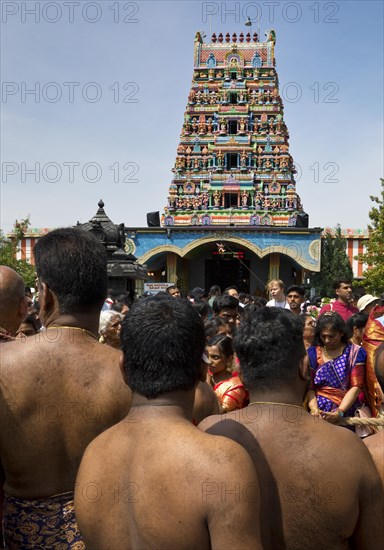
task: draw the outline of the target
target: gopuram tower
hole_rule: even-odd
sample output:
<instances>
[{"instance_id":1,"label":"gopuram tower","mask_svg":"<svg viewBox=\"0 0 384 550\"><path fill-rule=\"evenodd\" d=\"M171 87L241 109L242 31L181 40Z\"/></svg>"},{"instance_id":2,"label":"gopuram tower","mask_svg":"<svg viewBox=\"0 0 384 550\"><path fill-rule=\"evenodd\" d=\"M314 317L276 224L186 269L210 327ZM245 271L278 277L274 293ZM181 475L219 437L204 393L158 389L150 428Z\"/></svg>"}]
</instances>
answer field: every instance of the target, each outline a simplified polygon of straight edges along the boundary
<instances>
[{"instance_id":1,"label":"gopuram tower","mask_svg":"<svg viewBox=\"0 0 384 550\"><path fill-rule=\"evenodd\" d=\"M278 77L275 68L275 32L271 29L265 42L260 42L256 33L219 35L213 34L211 42L206 44L199 32L195 35L194 54L194 72L174 167L174 178L169 188L168 204L162 217L162 226L260 226L293 227L298 225L297 216L302 210L300 199L296 192L295 175L296 171L289 150L289 134L283 116L283 106L279 91Z\"/></svg>"},{"instance_id":2,"label":"gopuram tower","mask_svg":"<svg viewBox=\"0 0 384 550\"><path fill-rule=\"evenodd\" d=\"M270 30L265 42L260 42L256 33L238 34L213 34L210 43L204 43L202 33L196 33L194 44L194 71L173 171L173 179L169 187L168 202L161 217L159 211L147 213L147 228L126 228L126 251L136 256L140 264L146 265L152 287L159 290L162 284L177 284L184 293L195 287L209 289L214 283L223 289L235 283L240 291L264 295L266 282L274 278L281 278L286 285L307 283L311 273L320 271L321 228L310 228L296 191L294 163L289 153L289 137L283 114L283 108L275 65L275 32Z\"/></svg>"}]
</instances>

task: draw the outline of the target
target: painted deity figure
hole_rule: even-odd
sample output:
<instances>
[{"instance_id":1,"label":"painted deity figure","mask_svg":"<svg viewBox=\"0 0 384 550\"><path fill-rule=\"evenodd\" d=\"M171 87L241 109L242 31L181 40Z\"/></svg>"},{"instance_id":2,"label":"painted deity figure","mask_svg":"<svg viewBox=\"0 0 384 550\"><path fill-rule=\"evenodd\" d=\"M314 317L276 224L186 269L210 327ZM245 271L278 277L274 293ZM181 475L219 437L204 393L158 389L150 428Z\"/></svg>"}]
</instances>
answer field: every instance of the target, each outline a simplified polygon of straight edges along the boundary
<instances>
[{"instance_id":1,"label":"painted deity figure","mask_svg":"<svg viewBox=\"0 0 384 550\"><path fill-rule=\"evenodd\" d=\"M213 194L214 204L215 207L219 207L220 206L220 202L221 194L217 189Z\"/></svg>"},{"instance_id":2,"label":"painted deity figure","mask_svg":"<svg viewBox=\"0 0 384 550\"><path fill-rule=\"evenodd\" d=\"M223 154L221 150L219 150L217 154L217 163L218 167L222 167L223 165Z\"/></svg>"},{"instance_id":3,"label":"painted deity figure","mask_svg":"<svg viewBox=\"0 0 384 550\"><path fill-rule=\"evenodd\" d=\"M246 167L246 164L247 156L244 150L243 150L241 154L241 160L240 158L241 163L241 167Z\"/></svg>"},{"instance_id":4,"label":"painted deity figure","mask_svg":"<svg viewBox=\"0 0 384 550\"><path fill-rule=\"evenodd\" d=\"M254 202L256 210L261 210L263 202L263 198L261 193L259 192L257 192L255 196Z\"/></svg>"},{"instance_id":5,"label":"painted deity figure","mask_svg":"<svg viewBox=\"0 0 384 550\"><path fill-rule=\"evenodd\" d=\"M205 117L204 115L201 115L200 118L198 130L199 130L199 134L205 134L206 130Z\"/></svg>"},{"instance_id":6,"label":"painted deity figure","mask_svg":"<svg viewBox=\"0 0 384 550\"><path fill-rule=\"evenodd\" d=\"M247 192L245 191L243 191L242 195L241 193L242 206L245 207L247 206L248 200L248 196L249 196Z\"/></svg>"}]
</instances>

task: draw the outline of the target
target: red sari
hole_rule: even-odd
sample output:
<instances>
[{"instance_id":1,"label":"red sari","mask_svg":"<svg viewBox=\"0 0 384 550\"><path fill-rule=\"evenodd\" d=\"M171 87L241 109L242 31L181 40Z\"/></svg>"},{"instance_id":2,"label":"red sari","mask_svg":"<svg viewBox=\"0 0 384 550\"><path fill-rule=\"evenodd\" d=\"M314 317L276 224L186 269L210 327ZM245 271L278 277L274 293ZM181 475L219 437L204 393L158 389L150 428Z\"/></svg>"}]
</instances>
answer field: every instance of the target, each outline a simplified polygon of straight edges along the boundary
<instances>
[{"instance_id":1,"label":"red sari","mask_svg":"<svg viewBox=\"0 0 384 550\"><path fill-rule=\"evenodd\" d=\"M228 412L246 407L249 403L249 394L239 377L237 372L234 372L230 378L216 384L213 388L216 394L220 399L222 407L225 412Z\"/></svg>"}]
</instances>

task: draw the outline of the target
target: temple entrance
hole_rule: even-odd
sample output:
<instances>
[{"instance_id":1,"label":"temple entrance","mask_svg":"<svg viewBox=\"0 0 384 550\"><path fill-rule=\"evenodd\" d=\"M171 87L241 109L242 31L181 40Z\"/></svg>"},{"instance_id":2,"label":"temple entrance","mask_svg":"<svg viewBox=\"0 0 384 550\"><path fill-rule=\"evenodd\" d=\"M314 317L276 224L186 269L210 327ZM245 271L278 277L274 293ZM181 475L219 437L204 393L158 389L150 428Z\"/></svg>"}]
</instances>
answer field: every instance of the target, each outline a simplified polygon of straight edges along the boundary
<instances>
[{"instance_id":1,"label":"temple entrance","mask_svg":"<svg viewBox=\"0 0 384 550\"><path fill-rule=\"evenodd\" d=\"M208 291L212 285L216 284L221 287L222 291L227 287L232 285L236 285L239 291L249 293L250 289L249 272L250 264L250 260L244 259L243 260L221 258L214 259L209 259L205 260L205 287Z\"/></svg>"}]
</instances>

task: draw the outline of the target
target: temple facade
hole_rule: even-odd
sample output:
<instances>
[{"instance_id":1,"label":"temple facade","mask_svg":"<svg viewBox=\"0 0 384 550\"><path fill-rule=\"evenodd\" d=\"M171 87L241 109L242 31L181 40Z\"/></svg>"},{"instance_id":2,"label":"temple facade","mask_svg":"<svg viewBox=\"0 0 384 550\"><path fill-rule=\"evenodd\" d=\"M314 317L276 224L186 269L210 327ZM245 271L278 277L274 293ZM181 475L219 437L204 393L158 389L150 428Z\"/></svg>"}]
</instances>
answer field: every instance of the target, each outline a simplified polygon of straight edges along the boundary
<instances>
[{"instance_id":1,"label":"temple facade","mask_svg":"<svg viewBox=\"0 0 384 550\"><path fill-rule=\"evenodd\" d=\"M295 168L289 149L289 134L285 123L275 59L276 36L272 29L261 43L256 33L241 34L213 34L209 43L205 43L201 33L196 33L194 44L194 62L191 88L188 97L166 205L161 217L151 216L149 229L132 228L127 244L141 263L145 263L155 282L161 280L177 284L184 290L198 286L207 288L216 283L223 288L234 283L240 290L264 294L266 282L272 278L282 278L287 285L307 283L310 273L320 271L321 228L311 229L296 189Z\"/></svg>"},{"instance_id":2,"label":"temple facade","mask_svg":"<svg viewBox=\"0 0 384 550\"><path fill-rule=\"evenodd\" d=\"M303 211L300 199L296 192L295 167L289 151L289 134L284 120L283 106L279 91L279 83L275 65L275 32L269 31L266 42L259 42L256 34L212 35L211 43L205 44L200 33L196 34L194 48L194 71L173 172L174 177L169 188L168 202L162 217L162 225L167 226L266 226L291 227L297 225L297 214Z\"/></svg>"}]
</instances>

